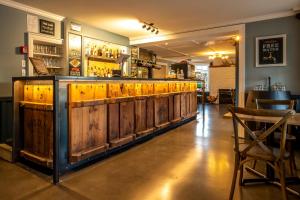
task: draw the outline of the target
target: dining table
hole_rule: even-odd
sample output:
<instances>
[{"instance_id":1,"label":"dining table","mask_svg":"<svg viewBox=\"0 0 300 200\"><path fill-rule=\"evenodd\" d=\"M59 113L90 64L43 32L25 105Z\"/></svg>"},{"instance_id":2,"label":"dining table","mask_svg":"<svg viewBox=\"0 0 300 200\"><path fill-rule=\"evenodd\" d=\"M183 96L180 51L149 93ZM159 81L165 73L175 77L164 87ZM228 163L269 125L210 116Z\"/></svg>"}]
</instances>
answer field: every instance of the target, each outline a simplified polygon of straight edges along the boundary
<instances>
[{"instance_id":1,"label":"dining table","mask_svg":"<svg viewBox=\"0 0 300 200\"><path fill-rule=\"evenodd\" d=\"M238 117L240 117L240 119L247 121L259 122L270 123L275 123L280 120L280 117L276 117L262 116L257 116L245 115L237 114ZM292 116L287 120L287 124L290 125L300 126L300 113L294 113L296 114ZM224 118L232 118L232 116L230 112L228 112L224 114Z\"/></svg>"}]
</instances>

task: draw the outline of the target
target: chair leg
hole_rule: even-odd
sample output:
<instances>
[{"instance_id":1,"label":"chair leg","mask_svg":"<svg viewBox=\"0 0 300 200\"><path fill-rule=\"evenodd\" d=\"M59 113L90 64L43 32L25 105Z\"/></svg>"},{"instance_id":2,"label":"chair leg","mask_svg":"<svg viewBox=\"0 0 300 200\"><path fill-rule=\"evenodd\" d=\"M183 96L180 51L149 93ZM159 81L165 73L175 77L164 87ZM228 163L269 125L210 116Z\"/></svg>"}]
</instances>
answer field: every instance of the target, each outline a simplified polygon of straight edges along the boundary
<instances>
[{"instance_id":1,"label":"chair leg","mask_svg":"<svg viewBox=\"0 0 300 200\"><path fill-rule=\"evenodd\" d=\"M232 180L230 193L229 200L232 200L233 199L234 193L236 182L237 175L239 168L239 155L236 154L235 156L235 160L234 171Z\"/></svg>"},{"instance_id":2,"label":"chair leg","mask_svg":"<svg viewBox=\"0 0 300 200\"><path fill-rule=\"evenodd\" d=\"M255 169L257 162L255 159L253 163L252 169Z\"/></svg>"},{"instance_id":3,"label":"chair leg","mask_svg":"<svg viewBox=\"0 0 300 200\"><path fill-rule=\"evenodd\" d=\"M290 152L290 157L289 162L290 172L292 176L294 176L297 170L296 166L295 157L293 146L292 142L289 142L287 147L289 152Z\"/></svg>"},{"instance_id":4,"label":"chair leg","mask_svg":"<svg viewBox=\"0 0 300 200\"><path fill-rule=\"evenodd\" d=\"M244 185L243 182L243 178L244 166L242 165L240 165L239 169L240 173L239 180L239 184L240 186Z\"/></svg>"},{"instance_id":5,"label":"chair leg","mask_svg":"<svg viewBox=\"0 0 300 200\"><path fill-rule=\"evenodd\" d=\"M282 161L278 163L279 172L280 180L281 187L282 193L282 198L283 200L287 200L286 186L285 177L285 166L284 161L283 163Z\"/></svg>"}]
</instances>

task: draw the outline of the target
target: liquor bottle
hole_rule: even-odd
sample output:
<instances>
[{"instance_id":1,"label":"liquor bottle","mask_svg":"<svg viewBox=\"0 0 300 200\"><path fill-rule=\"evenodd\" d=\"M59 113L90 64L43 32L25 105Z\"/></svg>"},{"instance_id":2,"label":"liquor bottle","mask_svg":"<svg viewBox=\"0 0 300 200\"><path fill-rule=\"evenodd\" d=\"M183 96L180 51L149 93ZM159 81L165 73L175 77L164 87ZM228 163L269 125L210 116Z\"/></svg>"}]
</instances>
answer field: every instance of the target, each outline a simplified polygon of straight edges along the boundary
<instances>
[{"instance_id":1,"label":"liquor bottle","mask_svg":"<svg viewBox=\"0 0 300 200\"><path fill-rule=\"evenodd\" d=\"M93 49L93 45L90 49L90 55L93 55L94 50Z\"/></svg>"},{"instance_id":2,"label":"liquor bottle","mask_svg":"<svg viewBox=\"0 0 300 200\"><path fill-rule=\"evenodd\" d=\"M109 54L109 58L113 58L112 49L110 47Z\"/></svg>"},{"instance_id":3,"label":"liquor bottle","mask_svg":"<svg viewBox=\"0 0 300 200\"><path fill-rule=\"evenodd\" d=\"M99 46L97 51L97 55L100 56L102 56L102 50L100 46Z\"/></svg>"},{"instance_id":4,"label":"liquor bottle","mask_svg":"<svg viewBox=\"0 0 300 200\"><path fill-rule=\"evenodd\" d=\"M103 45L102 50L102 56L105 56L106 51L106 47L107 46Z\"/></svg>"}]
</instances>

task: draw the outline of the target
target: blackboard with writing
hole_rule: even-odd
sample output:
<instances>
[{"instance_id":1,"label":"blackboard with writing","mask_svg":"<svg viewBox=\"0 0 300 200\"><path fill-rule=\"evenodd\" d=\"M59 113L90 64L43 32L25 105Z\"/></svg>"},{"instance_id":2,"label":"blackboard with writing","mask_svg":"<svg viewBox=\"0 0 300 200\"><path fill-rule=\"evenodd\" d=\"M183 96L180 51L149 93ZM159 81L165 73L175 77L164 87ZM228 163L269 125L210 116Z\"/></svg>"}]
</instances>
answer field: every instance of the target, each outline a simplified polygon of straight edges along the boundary
<instances>
[{"instance_id":1,"label":"blackboard with writing","mask_svg":"<svg viewBox=\"0 0 300 200\"><path fill-rule=\"evenodd\" d=\"M40 20L40 33L46 34L49 35L53 35L54 37L55 33L55 23L53 22L41 19Z\"/></svg>"},{"instance_id":2,"label":"blackboard with writing","mask_svg":"<svg viewBox=\"0 0 300 200\"><path fill-rule=\"evenodd\" d=\"M281 36L277 36L271 37L273 36L263 37L257 38L257 45L256 49L257 53L256 63L258 67L263 66L284 66L286 62L285 59L285 45L286 40L285 35L279 35Z\"/></svg>"}]
</instances>

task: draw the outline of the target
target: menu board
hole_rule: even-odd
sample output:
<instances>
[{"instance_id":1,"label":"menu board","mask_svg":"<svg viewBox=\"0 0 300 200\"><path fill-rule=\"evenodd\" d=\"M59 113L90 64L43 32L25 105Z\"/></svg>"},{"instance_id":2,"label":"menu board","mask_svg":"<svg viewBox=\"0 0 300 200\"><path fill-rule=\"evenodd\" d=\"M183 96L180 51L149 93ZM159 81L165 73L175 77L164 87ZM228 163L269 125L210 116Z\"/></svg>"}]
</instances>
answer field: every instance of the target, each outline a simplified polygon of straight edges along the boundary
<instances>
[{"instance_id":1,"label":"menu board","mask_svg":"<svg viewBox=\"0 0 300 200\"><path fill-rule=\"evenodd\" d=\"M54 37L55 33L55 23L53 22L41 19L40 20L40 33L46 34L49 35L53 35Z\"/></svg>"},{"instance_id":2,"label":"menu board","mask_svg":"<svg viewBox=\"0 0 300 200\"><path fill-rule=\"evenodd\" d=\"M286 64L286 35L276 35L274 36L260 37L256 38L256 66L258 67L271 66L285 66Z\"/></svg>"},{"instance_id":3,"label":"menu board","mask_svg":"<svg viewBox=\"0 0 300 200\"><path fill-rule=\"evenodd\" d=\"M31 62L35 70L38 75L49 75L49 73L45 65L43 60L38 58L29 57L29 59Z\"/></svg>"},{"instance_id":4,"label":"menu board","mask_svg":"<svg viewBox=\"0 0 300 200\"><path fill-rule=\"evenodd\" d=\"M69 61L68 59L69 65L69 75L72 76L81 76L82 70L82 53L81 51L82 39L80 35L69 33L68 41L69 47L68 52L69 56L68 54Z\"/></svg>"}]
</instances>

